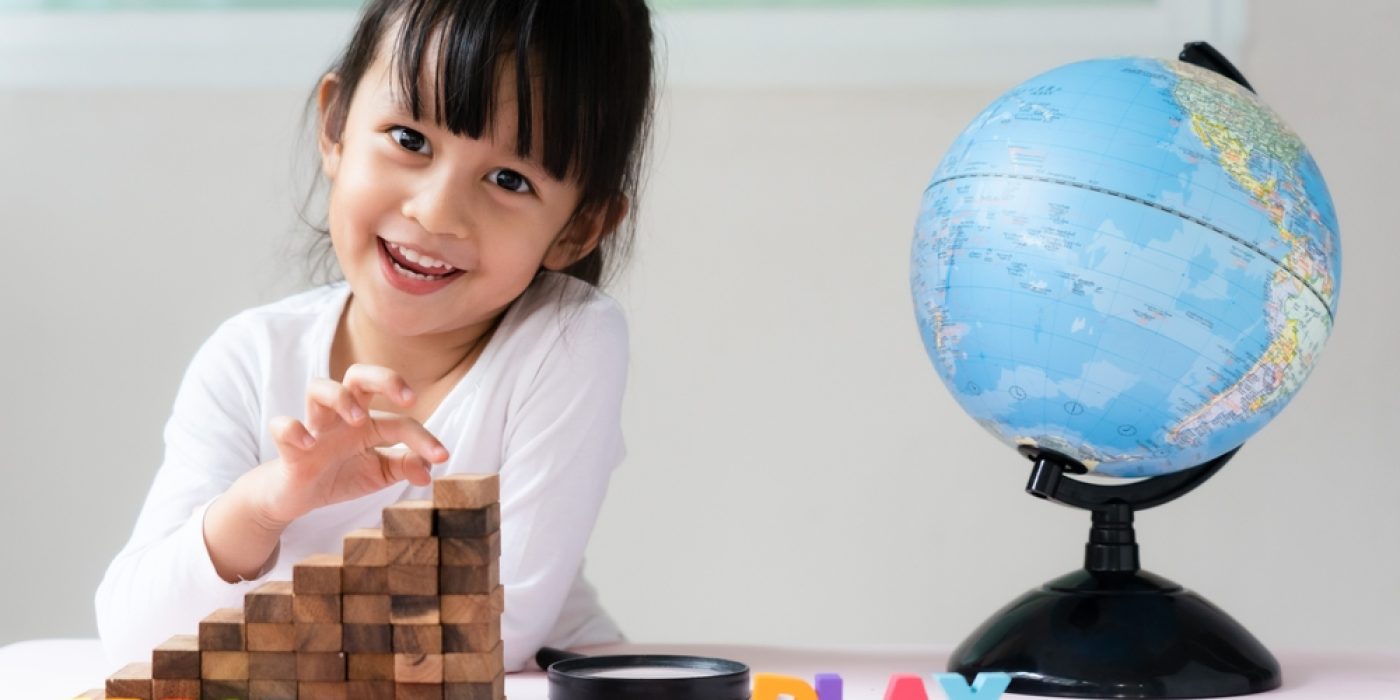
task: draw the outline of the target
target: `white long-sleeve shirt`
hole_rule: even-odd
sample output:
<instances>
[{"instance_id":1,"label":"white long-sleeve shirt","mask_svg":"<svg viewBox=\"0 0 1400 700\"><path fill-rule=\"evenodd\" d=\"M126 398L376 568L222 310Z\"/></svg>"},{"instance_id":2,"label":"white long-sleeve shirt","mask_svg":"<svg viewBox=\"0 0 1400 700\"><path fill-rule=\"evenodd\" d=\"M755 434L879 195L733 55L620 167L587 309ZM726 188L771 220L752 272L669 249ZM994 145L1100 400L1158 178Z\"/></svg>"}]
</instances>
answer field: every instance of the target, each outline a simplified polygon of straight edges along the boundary
<instances>
[{"instance_id":1,"label":"white long-sleeve shirt","mask_svg":"<svg viewBox=\"0 0 1400 700\"><path fill-rule=\"evenodd\" d=\"M499 473L501 493L501 578L507 607L501 625L506 671L523 670L541 645L561 647L618 641L622 638L582 574L583 555L613 471L625 454L619 419L628 363L627 326L617 302L579 280L547 272L511 306L481 356L423 424L449 449L450 461L433 466L433 477L454 473ZM305 419L306 388L313 377L328 377L331 342L351 289L343 280L244 311L222 323L197 351L185 373L164 430L165 454L129 541L110 565L95 596L98 630L113 665L150 658L151 649L175 634L195 634L200 620L217 608L242 608L244 593L266 580L291 580L292 565L312 554L342 552L342 537L353 529L379 527L383 507L400 500L431 499L431 490L402 482L365 497L315 510L285 529L276 564L258 580L229 584L216 573L202 537L205 509L243 473L279 455L266 427L281 414Z\"/></svg>"}]
</instances>

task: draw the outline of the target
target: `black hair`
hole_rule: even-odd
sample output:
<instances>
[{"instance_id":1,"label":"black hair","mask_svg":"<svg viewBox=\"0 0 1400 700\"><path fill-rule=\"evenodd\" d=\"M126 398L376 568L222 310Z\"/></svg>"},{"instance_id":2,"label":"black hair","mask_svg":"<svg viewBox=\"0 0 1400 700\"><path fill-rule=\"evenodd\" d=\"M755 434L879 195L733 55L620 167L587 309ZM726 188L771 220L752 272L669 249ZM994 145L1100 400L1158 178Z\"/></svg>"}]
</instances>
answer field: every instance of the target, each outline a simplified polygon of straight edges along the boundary
<instances>
[{"instance_id":1,"label":"black hair","mask_svg":"<svg viewBox=\"0 0 1400 700\"><path fill-rule=\"evenodd\" d=\"M326 112L327 128L339 140L357 86L396 21L399 28L393 40L390 76L397 76L402 98L416 120L424 103L418 91L427 46L439 39L432 119L455 134L478 138L493 125L495 86L507 61L513 61L518 108L517 153L529 157L538 138L541 163L552 176L580 184L580 199L565 227L569 228L583 217L602 217L606 229L597 248L561 272L599 287L629 252L634 239L639 180L652 120L653 78L653 32L646 0L370 0L363 10L348 46L327 71L339 76L340 86ZM307 248L313 263L319 251L321 267L331 277L336 269L327 225L308 222L304 214L323 178L317 177L301 207L301 220L317 233ZM318 91L313 90L303 114L303 123L317 112ZM541 134L534 131L533 116L542 116Z\"/></svg>"}]
</instances>

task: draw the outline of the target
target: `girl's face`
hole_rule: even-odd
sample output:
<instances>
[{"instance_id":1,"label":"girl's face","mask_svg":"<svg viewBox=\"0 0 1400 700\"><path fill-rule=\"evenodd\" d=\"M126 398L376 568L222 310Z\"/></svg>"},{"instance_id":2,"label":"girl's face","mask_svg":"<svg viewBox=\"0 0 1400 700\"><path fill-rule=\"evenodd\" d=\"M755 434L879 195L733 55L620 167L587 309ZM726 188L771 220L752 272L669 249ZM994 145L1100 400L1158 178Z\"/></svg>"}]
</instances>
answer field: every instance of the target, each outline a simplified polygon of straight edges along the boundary
<instances>
[{"instance_id":1,"label":"girl's face","mask_svg":"<svg viewBox=\"0 0 1400 700\"><path fill-rule=\"evenodd\" d=\"M586 234L566 242L563 229L580 195L575 182L554 180L540 164L515 155L516 105L513 76L508 72L498 80L493 129L478 140L456 135L430 121L414 121L409 112L396 105L390 86L388 53L382 49L363 77L353 97L338 143L325 132L326 107L340 85L334 75L323 79L320 91L322 125L320 143L323 171L331 182L328 222L336 258L362 310L381 330L394 335L418 335L462 330L483 331L528 285L541 266L556 270L569 266L596 245L597 227L573 228ZM428 293L409 293L391 260L405 255L388 243L411 249L459 270ZM432 91L423 89L423 117L434 114ZM425 65L436 65L435 55L429 54ZM436 79L425 70L425 82Z\"/></svg>"}]
</instances>

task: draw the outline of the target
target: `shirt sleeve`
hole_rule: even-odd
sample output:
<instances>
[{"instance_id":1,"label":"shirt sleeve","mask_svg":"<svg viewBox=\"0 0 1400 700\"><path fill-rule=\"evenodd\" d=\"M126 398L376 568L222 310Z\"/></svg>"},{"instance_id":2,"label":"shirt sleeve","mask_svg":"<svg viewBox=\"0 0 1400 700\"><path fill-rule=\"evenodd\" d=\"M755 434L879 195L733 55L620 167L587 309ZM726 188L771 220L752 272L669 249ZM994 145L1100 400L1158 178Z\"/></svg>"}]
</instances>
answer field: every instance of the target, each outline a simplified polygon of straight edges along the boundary
<instances>
[{"instance_id":1,"label":"shirt sleeve","mask_svg":"<svg viewBox=\"0 0 1400 700\"><path fill-rule=\"evenodd\" d=\"M506 603L501 625L505 668L509 672L524 670L554 626L577 575L613 471L626 453L621 432L621 408L628 366L627 326L620 309L610 301L587 304L547 351L537 372L517 390L507 418L500 475L502 514L502 550L501 571Z\"/></svg>"},{"instance_id":2,"label":"shirt sleeve","mask_svg":"<svg viewBox=\"0 0 1400 700\"><path fill-rule=\"evenodd\" d=\"M139 515L130 540L110 564L95 594L97 627L110 662L115 665L149 658L152 649L175 634L193 634L200 619L220 607L239 606L243 593L254 584L228 584L216 573L203 540L203 519L206 508L242 474L258 464L258 407L254 369L258 366L249 336L234 317L220 326L196 352L181 381L170 416L164 428L164 457Z\"/></svg>"}]
</instances>

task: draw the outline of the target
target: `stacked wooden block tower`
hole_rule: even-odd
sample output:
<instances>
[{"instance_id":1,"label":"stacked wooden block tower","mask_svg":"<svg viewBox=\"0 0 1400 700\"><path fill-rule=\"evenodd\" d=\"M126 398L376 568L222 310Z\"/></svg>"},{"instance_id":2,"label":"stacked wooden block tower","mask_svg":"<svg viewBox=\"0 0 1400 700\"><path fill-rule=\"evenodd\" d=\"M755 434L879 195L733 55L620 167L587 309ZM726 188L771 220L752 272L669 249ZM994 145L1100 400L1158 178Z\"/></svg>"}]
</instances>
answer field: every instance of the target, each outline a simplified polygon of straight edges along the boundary
<instances>
[{"instance_id":1,"label":"stacked wooden block tower","mask_svg":"<svg viewBox=\"0 0 1400 700\"><path fill-rule=\"evenodd\" d=\"M268 582L246 594L244 608L216 610L199 624L198 635L177 635L153 650L151 662L130 665L107 679L105 693L93 690L79 698L167 700L504 700L503 664L500 622L505 602L499 580L500 536L499 477L455 474L433 481L433 501L405 501L383 509L382 528L353 531L345 537L342 555L315 555L294 565L292 581Z\"/></svg>"}]
</instances>

